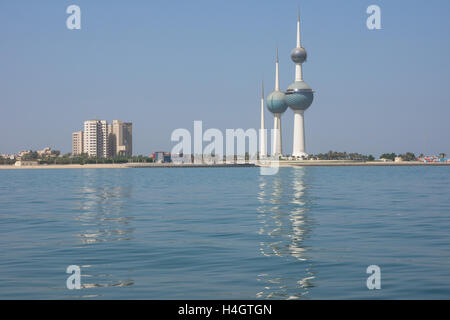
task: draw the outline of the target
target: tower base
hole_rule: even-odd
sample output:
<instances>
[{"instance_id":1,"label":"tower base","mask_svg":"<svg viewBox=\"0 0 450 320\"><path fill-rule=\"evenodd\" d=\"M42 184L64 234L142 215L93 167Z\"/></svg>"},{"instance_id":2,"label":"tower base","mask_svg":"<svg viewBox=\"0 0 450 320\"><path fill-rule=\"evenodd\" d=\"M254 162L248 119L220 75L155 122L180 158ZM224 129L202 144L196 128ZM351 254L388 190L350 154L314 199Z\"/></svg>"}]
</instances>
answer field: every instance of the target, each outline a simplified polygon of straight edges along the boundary
<instances>
[{"instance_id":1,"label":"tower base","mask_svg":"<svg viewBox=\"0 0 450 320\"><path fill-rule=\"evenodd\" d=\"M281 125L281 114L274 114L274 126L272 138L272 156L277 157L281 156L282 154L282 146Z\"/></svg>"},{"instance_id":2,"label":"tower base","mask_svg":"<svg viewBox=\"0 0 450 320\"><path fill-rule=\"evenodd\" d=\"M308 154L304 152L299 152L301 153L292 154L292 157L299 158L308 158L309 156Z\"/></svg>"}]
</instances>

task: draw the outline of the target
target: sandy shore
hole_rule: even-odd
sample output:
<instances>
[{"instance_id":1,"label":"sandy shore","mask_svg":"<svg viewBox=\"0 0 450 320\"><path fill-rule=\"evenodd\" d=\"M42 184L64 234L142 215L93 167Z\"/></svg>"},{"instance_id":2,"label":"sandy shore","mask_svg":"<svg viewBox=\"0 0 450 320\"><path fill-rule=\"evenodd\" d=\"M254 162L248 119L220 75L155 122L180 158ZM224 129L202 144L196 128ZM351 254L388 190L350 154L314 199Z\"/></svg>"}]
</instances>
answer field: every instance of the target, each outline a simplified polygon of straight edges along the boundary
<instances>
[{"instance_id":1,"label":"sandy shore","mask_svg":"<svg viewBox=\"0 0 450 320\"><path fill-rule=\"evenodd\" d=\"M107 169L114 168L126 168L128 167L123 164L90 164L82 165L76 164L73 164L69 165L42 165L24 166L4 165L0 165L0 170L3 169L17 170L40 169L85 169L94 168L98 169L103 168Z\"/></svg>"},{"instance_id":2,"label":"sandy shore","mask_svg":"<svg viewBox=\"0 0 450 320\"><path fill-rule=\"evenodd\" d=\"M139 168L185 168L216 167L252 167L256 164L182 164L160 163L123 163L121 164L89 164L81 165L77 164L65 165L40 165L24 166L4 165L0 165L0 169L11 170L20 170L43 169L107 169L118 168L122 169Z\"/></svg>"},{"instance_id":3,"label":"sandy shore","mask_svg":"<svg viewBox=\"0 0 450 320\"><path fill-rule=\"evenodd\" d=\"M210 168L215 167L223 167L268 166L272 166L270 161L265 162L257 162L253 164L175 164L165 163L161 164L149 163L134 163L112 164L89 164L81 165L77 164L67 165L46 165L28 166L0 165L0 170L4 169L9 170L51 169L114 169L118 168L122 169L137 168L197 168L206 167ZM426 163L417 161L405 162L381 162L377 161L367 162L332 160L317 160L295 161L284 160L279 162L279 167L315 166L450 166L450 162L444 163Z\"/></svg>"}]
</instances>

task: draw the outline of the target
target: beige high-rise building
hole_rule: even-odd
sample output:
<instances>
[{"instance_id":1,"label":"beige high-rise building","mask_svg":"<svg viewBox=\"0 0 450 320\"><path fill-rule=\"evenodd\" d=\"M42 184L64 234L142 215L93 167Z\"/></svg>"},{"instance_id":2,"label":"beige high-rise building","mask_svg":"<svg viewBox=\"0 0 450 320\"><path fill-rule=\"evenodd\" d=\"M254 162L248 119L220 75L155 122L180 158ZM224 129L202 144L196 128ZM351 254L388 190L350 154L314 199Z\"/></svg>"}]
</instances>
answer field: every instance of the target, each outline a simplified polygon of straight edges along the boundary
<instances>
[{"instance_id":1,"label":"beige high-rise building","mask_svg":"<svg viewBox=\"0 0 450 320\"><path fill-rule=\"evenodd\" d=\"M114 143L113 130L113 126L110 124L108 124L108 152L111 157L113 157L115 156L114 149Z\"/></svg>"},{"instance_id":2,"label":"beige high-rise building","mask_svg":"<svg viewBox=\"0 0 450 320\"><path fill-rule=\"evenodd\" d=\"M132 122L123 122L119 120L113 120L112 129L110 140L111 146L111 154L115 156L125 156L129 157L132 156Z\"/></svg>"},{"instance_id":3,"label":"beige high-rise building","mask_svg":"<svg viewBox=\"0 0 450 320\"><path fill-rule=\"evenodd\" d=\"M100 121L101 131L101 148L102 156L106 158L111 156L109 142L109 136L110 134L108 130L109 128L107 121L103 120Z\"/></svg>"},{"instance_id":4,"label":"beige high-rise building","mask_svg":"<svg viewBox=\"0 0 450 320\"><path fill-rule=\"evenodd\" d=\"M80 131L72 133L72 155L79 155L83 153L83 131Z\"/></svg>"}]
</instances>

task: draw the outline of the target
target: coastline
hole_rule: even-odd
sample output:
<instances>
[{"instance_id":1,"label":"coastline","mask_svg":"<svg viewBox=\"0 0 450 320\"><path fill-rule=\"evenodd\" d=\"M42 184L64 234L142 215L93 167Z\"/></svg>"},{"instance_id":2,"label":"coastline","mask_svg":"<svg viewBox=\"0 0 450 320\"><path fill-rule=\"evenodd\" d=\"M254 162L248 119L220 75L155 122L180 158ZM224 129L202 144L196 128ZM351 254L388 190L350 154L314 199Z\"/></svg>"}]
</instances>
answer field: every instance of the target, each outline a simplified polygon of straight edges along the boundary
<instances>
[{"instance_id":1,"label":"coastline","mask_svg":"<svg viewBox=\"0 0 450 320\"><path fill-rule=\"evenodd\" d=\"M251 163L239 164L184 164L159 163L123 163L119 164L88 164L82 165L78 164L62 165L36 165L24 166L4 165L0 165L0 170L19 170L48 169L120 169L143 168L199 168L238 167L255 167L255 164Z\"/></svg>"},{"instance_id":2,"label":"coastline","mask_svg":"<svg viewBox=\"0 0 450 320\"><path fill-rule=\"evenodd\" d=\"M394 167L398 166L402 167L407 166L450 166L450 162L433 162L427 163L419 161L411 161L393 162L371 161L367 162L359 161L337 160L305 160L301 161L291 160L283 160L279 162L279 167L287 167L310 166L387 166ZM270 164L260 164L260 166L270 166Z\"/></svg>"},{"instance_id":3,"label":"coastline","mask_svg":"<svg viewBox=\"0 0 450 320\"><path fill-rule=\"evenodd\" d=\"M119 169L142 168L225 168L248 167L265 167L276 166L273 161L266 161L260 162L258 161L254 163L249 163L237 164L233 163L215 164L184 164L162 163L132 163L110 164L88 164L82 165L78 164L60 165L38 165L26 166L0 165L0 170L22 170L45 169ZM282 160L278 162L278 167L292 167L315 166L385 166L394 167L398 166L402 167L407 166L450 166L450 162L436 163L428 163L416 161L404 162L379 162L377 161L365 162L338 160L305 160L301 161L291 160Z\"/></svg>"},{"instance_id":4,"label":"coastline","mask_svg":"<svg viewBox=\"0 0 450 320\"><path fill-rule=\"evenodd\" d=\"M0 165L0 170L4 169L5 170L18 170L47 169L86 169L93 168L98 169L102 168L106 169L115 168L128 168L121 164L87 164L83 165L75 164L69 164L67 165L34 165L26 166L4 165Z\"/></svg>"}]
</instances>

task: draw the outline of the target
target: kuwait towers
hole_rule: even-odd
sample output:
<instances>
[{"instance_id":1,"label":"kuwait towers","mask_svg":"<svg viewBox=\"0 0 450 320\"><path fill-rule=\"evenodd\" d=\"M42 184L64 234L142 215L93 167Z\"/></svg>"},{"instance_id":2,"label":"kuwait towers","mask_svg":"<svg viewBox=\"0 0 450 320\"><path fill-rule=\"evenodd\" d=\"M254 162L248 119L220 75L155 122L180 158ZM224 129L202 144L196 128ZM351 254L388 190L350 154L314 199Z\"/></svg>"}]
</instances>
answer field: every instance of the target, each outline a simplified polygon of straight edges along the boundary
<instances>
[{"instance_id":1,"label":"kuwait towers","mask_svg":"<svg viewBox=\"0 0 450 320\"><path fill-rule=\"evenodd\" d=\"M286 92L286 101L288 105L294 112L294 126L293 149L292 157L307 157L305 149L304 111L309 108L313 101L313 97L314 93L310 87L303 80L302 64L307 60L307 51L301 46L300 29L300 15L298 12L297 27L297 46L291 52L291 58L296 65L295 74L295 81L288 88Z\"/></svg>"},{"instance_id":2,"label":"kuwait towers","mask_svg":"<svg viewBox=\"0 0 450 320\"><path fill-rule=\"evenodd\" d=\"M281 115L287 110L288 106L286 102L285 92L280 91L279 82L279 70L278 49L277 51L276 59L275 78L275 89L267 98L267 105L268 109L274 116L273 140L272 141L272 156L278 157L282 155L282 147L281 124Z\"/></svg>"},{"instance_id":3,"label":"kuwait towers","mask_svg":"<svg viewBox=\"0 0 450 320\"><path fill-rule=\"evenodd\" d=\"M277 51L275 79L275 91L270 94L267 98L267 106L269 110L274 116L274 128L272 149L272 156L282 156L281 117L288 107L294 111L294 125L293 148L292 156L299 158L308 156L306 152L305 143L304 112L309 108L313 101L314 96L314 92L306 83L303 79L302 64L307 60L307 51L301 46L300 23L300 15L298 12L297 27L297 46L291 52L291 58L295 65L295 80L288 88L285 92L280 91L279 85L278 56L278 51ZM263 149L259 151L262 154Z\"/></svg>"}]
</instances>

